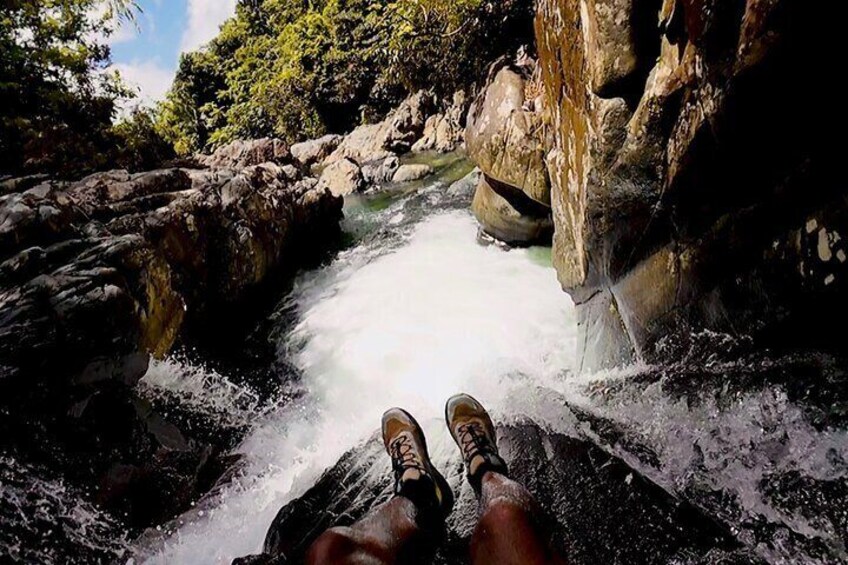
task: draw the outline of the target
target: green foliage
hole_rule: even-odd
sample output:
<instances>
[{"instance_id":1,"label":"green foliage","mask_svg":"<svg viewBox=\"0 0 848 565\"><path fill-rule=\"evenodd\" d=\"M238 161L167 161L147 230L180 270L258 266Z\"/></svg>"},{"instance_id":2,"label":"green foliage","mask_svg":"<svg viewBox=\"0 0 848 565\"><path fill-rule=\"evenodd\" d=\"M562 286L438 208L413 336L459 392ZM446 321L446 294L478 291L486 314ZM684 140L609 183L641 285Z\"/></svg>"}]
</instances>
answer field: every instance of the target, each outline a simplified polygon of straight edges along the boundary
<instances>
[{"instance_id":1,"label":"green foliage","mask_svg":"<svg viewBox=\"0 0 848 565\"><path fill-rule=\"evenodd\" d=\"M0 16L0 109L0 171L11 173L44 171L66 176L74 176L109 165L112 161L115 141L112 125L116 101L129 95L115 73L108 72L110 52L103 40L120 20L131 19L136 6L131 0L3 0Z\"/></svg>"},{"instance_id":2,"label":"green foliage","mask_svg":"<svg viewBox=\"0 0 848 565\"><path fill-rule=\"evenodd\" d=\"M361 122L382 116L407 94L421 88L431 88L444 95L480 80L489 62L525 43L532 43L532 1L521 0L240 0L236 16L223 26L219 35L204 50L183 56L175 82L161 111L160 128L181 154L210 149L235 139L276 136L292 142L325 133L346 131Z\"/></svg>"},{"instance_id":3,"label":"green foliage","mask_svg":"<svg viewBox=\"0 0 848 565\"><path fill-rule=\"evenodd\" d=\"M138 107L131 114L118 122L111 129L111 134L113 141L112 165L132 171L141 171L153 169L176 156L172 145L161 135L154 110L148 108Z\"/></svg>"}]
</instances>

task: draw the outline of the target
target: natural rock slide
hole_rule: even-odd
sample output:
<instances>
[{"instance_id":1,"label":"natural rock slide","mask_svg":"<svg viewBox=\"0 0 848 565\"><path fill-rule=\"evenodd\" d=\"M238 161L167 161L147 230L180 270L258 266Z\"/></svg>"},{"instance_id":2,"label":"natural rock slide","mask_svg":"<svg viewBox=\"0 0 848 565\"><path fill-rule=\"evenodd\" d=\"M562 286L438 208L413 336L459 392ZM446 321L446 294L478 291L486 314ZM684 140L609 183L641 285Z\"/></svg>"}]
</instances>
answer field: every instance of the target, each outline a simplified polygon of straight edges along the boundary
<instances>
[{"instance_id":1,"label":"natural rock slide","mask_svg":"<svg viewBox=\"0 0 848 565\"><path fill-rule=\"evenodd\" d=\"M836 18L823 23L798 1L703 2L667 0L663 2L541 0L537 13L538 63L526 56L497 63L469 112L466 134L467 151L482 170L472 209L487 235L518 246L544 240L555 230L553 258L562 285L575 300L580 321L580 373L640 360L661 363L684 359L663 369L637 370L628 384L608 384L603 377L579 390L589 408L572 405L575 392L559 399L560 410L585 423L569 436L585 437L606 451L529 426L503 427L504 443L518 478L532 484L558 522L557 539L576 562L729 562L774 561L835 562L845 560L846 524L841 512L846 485L844 411L844 375L839 359L804 353L800 357L750 353L767 347L798 352L808 347L843 354L833 330L844 317L846 193L837 154L820 127L829 121L845 126L846 111L821 104L810 84L817 82L810 61L836 50ZM297 556L322 529L334 523L349 523L387 494L386 470L376 445L353 450L307 494L281 511L269 532L261 563ZM470 501L449 524L447 549L437 554L437 562L458 562L473 512ZM607 457L612 470L627 461L636 480L626 497L615 497L603 464L582 471L576 461ZM542 471L545 460L568 471L551 478ZM573 480L587 488L555 503ZM735 397L755 423L753 437L745 417L732 406ZM685 438L682 454L664 438L668 434ZM594 508L580 508L581 497L594 492ZM651 524L646 533L634 534L634 522ZM726 450L734 444L745 449L739 458ZM679 515L684 500L699 508ZM827 389L836 403L816 400ZM663 485L663 494L647 477Z\"/></svg>"},{"instance_id":2,"label":"natural rock slide","mask_svg":"<svg viewBox=\"0 0 848 565\"><path fill-rule=\"evenodd\" d=\"M340 240L341 195L385 183L408 183L433 173L429 165L399 162L398 153L408 152L414 143L420 150L453 151L462 141L462 128L454 121L466 111L461 93L441 107L430 93L420 92L376 126L364 126L350 137L369 140L357 148L367 176L367 186L357 163L341 155L352 142L334 135L290 147L276 139L236 142L172 168L132 174L122 171L101 172L77 181L57 181L41 175L3 180L0 188L0 432L8 449L1 465L5 483L16 483L23 468L87 490L100 507L119 516L130 529L155 526L182 512L219 481L238 459L228 454L244 430L204 430L185 422L179 406L152 403L138 392L151 359L160 359L180 347L216 348L228 340L218 334L245 332L238 324L251 323L298 270L317 261ZM348 188L326 173L337 162L348 163L361 183ZM10 545L19 544L21 532L10 527ZM22 511L10 490L10 507L7 512ZM315 167L321 179L311 176Z\"/></svg>"},{"instance_id":3,"label":"natural rock slide","mask_svg":"<svg viewBox=\"0 0 848 565\"><path fill-rule=\"evenodd\" d=\"M495 62L477 91L440 98L428 91L416 92L380 122L290 146L276 139L237 142L170 168L135 174L115 170L68 182L37 176L0 181L0 431L8 448L0 459L0 504L24 516L0 541L38 536L45 510L19 494L28 488L20 473L42 474L37 490L53 510L67 490L86 501L62 517L51 534L92 562L115 556L162 564L172 556L225 555L241 564L295 563L324 528L354 521L391 494L389 463L368 422L343 420L380 412L369 396L381 387L431 408L435 395L474 385L498 398L499 444L513 472L543 503L553 543L574 563L848 563L848 405L844 343L848 202L839 146L831 135L848 125L844 104L824 99L824 69L835 69L846 6L816 9L798 0L537 0L536 46ZM221 326L266 317L258 338L274 343L274 363L285 366L284 399L246 408L245 429L186 427L179 402L159 403L141 394L139 380L162 369L161 359L181 348L213 348L243 328ZM434 432L431 449L458 497L433 563L464 563L476 508L447 434ZM233 544L238 553L205 551L228 524L215 523L265 493L285 502L273 522L239 523L238 535L268 529L263 546ZM382 352L388 336L407 336L407 325L420 342ZM483 367L491 380L450 371ZM261 441L282 436L287 443L278 452ZM554 298L543 283L558 275ZM558 333L567 324L575 348ZM468 327L456 311L483 324ZM480 335L493 343L475 350ZM268 318L282 291L287 297ZM452 152L464 149L473 164Z\"/></svg>"}]
</instances>

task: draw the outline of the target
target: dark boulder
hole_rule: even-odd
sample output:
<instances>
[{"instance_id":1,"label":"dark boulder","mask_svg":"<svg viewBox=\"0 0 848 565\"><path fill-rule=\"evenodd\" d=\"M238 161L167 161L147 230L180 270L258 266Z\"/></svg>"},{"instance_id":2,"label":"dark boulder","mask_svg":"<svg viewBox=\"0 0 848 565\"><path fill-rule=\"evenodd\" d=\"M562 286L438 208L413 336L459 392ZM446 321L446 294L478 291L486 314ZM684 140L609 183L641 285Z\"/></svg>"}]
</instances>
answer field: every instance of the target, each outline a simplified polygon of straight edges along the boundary
<instances>
[{"instance_id":1,"label":"dark boulder","mask_svg":"<svg viewBox=\"0 0 848 565\"><path fill-rule=\"evenodd\" d=\"M660 563L686 558L688 562L702 562L707 557L730 557L740 549L729 534L689 505L679 502L631 469L622 461L583 441L545 431L537 425L528 423L499 427L499 446L509 465L513 476L527 486L544 508L552 543L572 563ZM390 464L381 444L376 438L363 446L348 453L303 496L282 509L270 527L264 546L265 554L235 561L240 564L297 563L311 543L327 528L337 525L349 525L369 510L392 496ZM452 462L439 462L457 496L456 508L448 520L446 533L431 562L441 564L467 563L468 542L476 522L477 504L472 490L464 480L458 459Z\"/></svg>"},{"instance_id":2,"label":"dark boulder","mask_svg":"<svg viewBox=\"0 0 848 565\"><path fill-rule=\"evenodd\" d=\"M171 169L134 174L118 171L96 174L76 182L19 182L0 201L0 430L6 446L18 458L61 469L70 480L92 488L98 503L125 516L130 525L143 526L162 521L186 507L217 480L227 463L216 446L186 436L139 397L133 387L146 371L150 356L162 357L193 328L206 326L228 307L236 308L253 298L260 286L278 272L291 272L338 235L342 201L315 186L314 179L302 179L297 168L268 162L243 168ZM272 143L225 154L234 164L287 153ZM226 158L222 153L214 160L220 165Z\"/></svg>"}]
</instances>

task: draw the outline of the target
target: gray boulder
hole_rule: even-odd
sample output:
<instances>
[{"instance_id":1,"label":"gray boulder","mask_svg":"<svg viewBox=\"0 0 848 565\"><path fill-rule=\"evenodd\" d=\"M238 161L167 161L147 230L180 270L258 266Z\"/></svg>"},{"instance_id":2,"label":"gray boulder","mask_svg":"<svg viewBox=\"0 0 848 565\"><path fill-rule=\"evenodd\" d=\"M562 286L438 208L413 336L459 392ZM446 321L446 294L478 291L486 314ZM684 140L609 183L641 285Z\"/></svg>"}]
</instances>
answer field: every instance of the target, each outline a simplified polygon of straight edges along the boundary
<instances>
[{"instance_id":1,"label":"gray boulder","mask_svg":"<svg viewBox=\"0 0 848 565\"><path fill-rule=\"evenodd\" d=\"M342 136L334 134L329 134L322 137L292 145L290 150L293 157L303 166L307 168L326 159L339 145L342 141Z\"/></svg>"},{"instance_id":2,"label":"gray boulder","mask_svg":"<svg viewBox=\"0 0 848 565\"><path fill-rule=\"evenodd\" d=\"M322 172L318 184L318 188L328 190L335 196L345 196L359 191L363 189L365 185L365 180L363 176L362 171L358 164L349 158L345 158L328 165Z\"/></svg>"},{"instance_id":3,"label":"gray boulder","mask_svg":"<svg viewBox=\"0 0 848 565\"><path fill-rule=\"evenodd\" d=\"M435 98L432 92L418 91L407 99L387 118L386 123L388 124L387 135L384 146L388 149L397 153L403 153L409 151L417 139L421 137L428 119L436 111Z\"/></svg>"},{"instance_id":4,"label":"gray boulder","mask_svg":"<svg viewBox=\"0 0 848 565\"><path fill-rule=\"evenodd\" d=\"M479 168L476 167L464 177L451 184L447 190L447 194L454 197L473 197L480 180L482 173Z\"/></svg>"},{"instance_id":5,"label":"gray boulder","mask_svg":"<svg viewBox=\"0 0 848 565\"><path fill-rule=\"evenodd\" d=\"M430 165L422 164L404 164L399 167L392 177L392 182L399 183L409 182L422 179L434 173L434 169Z\"/></svg>"},{"instance_id":6,"label":"gray boulder","mask_svg":"<svg viewBox=\"0 0 848 565\"><path fill-rule=\"evenodd\" d=\"M361 170L367 184L372 185L380 185L391 181L395 173L400 168L400 160L395 154L380 161L369 162L362 166Z\"/></svg>"},{"instance_id":7,"label":"gray boulder","mask_svg":"<svg viewBox=\"0 0 848 565\"><path fill-rule=\"evenodd\" d=\"M209 168L226 168L237 169L269 162L280 164L289 163L293 161L288 145L280 139L264 138L255 140L238 140L221 147L210 155L196 157L197 161L202 165Z\"/></svg>"},{"instance_id":8,"label":"gray boulder","mask_svg":"<svg viewBox=\"0 0 848 565\"><path fill-rule=\"evenodd\" d=\"M409 151L413 144L421 137L427 120L435 111L434 97L430 92L420 91L411 96L379 123L359 126L354 131L347 135L336 149L323 163L327 165L343 159L350 159L358 163L365 163L384 160L393 155Z\"/></svg>"},{"instance_id":9,"label":"gray boulder","mask_svg":"<svg viewBox=\"0 0 848 565\"><path fill-rule=\"evenodd\" d=\"M422 136L410 149L415 152L428 151L435 151L441 153L447 153L458 149L464 144L465 128L465 122L468 106L467 96L464 91L458 91L453 95L451 104L444 111L429 117L425 123Z\"/></svg>"}]
</instances>

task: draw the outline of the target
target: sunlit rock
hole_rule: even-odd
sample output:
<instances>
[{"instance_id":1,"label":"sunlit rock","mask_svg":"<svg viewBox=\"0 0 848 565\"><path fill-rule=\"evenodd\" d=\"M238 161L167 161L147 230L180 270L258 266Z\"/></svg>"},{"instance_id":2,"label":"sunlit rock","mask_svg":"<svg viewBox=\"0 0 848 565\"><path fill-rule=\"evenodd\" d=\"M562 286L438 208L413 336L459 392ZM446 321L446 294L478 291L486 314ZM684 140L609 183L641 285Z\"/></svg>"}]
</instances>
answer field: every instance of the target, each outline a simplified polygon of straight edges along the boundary
<instances>
[{"instance_id":1,"label":"sunlit rock","mask_svg":"<svg viewBox=\"0 0 848 565\"><path fill-rule=\"evenodd\" d=\"M362 171L358 164L349 158L345 158L334 162L326 167L322 172L318 182L319 189L326 189L336 196L345 196L359 191L365 187L365 181Z\"/></svg>"},{"instance_id":2,"label":"sunlit rock","mask_svg":"<svg viewBox=\"0 0 848 565\"><path fill-rule=\"evenodd\" d=\"M623 354L610 359L602 338L588 334L582 356L609 364L657 357L656 342L669 335L684 336L699 328L751 335L774 347L799 341L794 328L807 327L811 318L842 320L846 314L843 267L831 259L845 244L828 238L826 251L816 233L811 239L799 236L799 228L813 217L830 231L844 232L848 223L839 154L823 129L843 130L847 122L844 107L822 104L815 86L821 79L810 62L833 58L839 50L837 24L845 15L841 5L823 21L792 0L731 3L700 1L633 2L625 0L543 0L538 4L536 30L542 80L549 105L553 143L547 157L555 231L553 259L562 285L594 317L602 311L589 305L602 295L613 304L618 323L586 320L584 332L599 331L614 343L624 326L629 347L614 347ZM822 347L839 347L827 331L814 331L803 338Z\"/></svg>"},{"instance_id":3,"label":"sunlit rock","mask_svg":"<svg viewBox=\"0 0 848 565\"><path fill-rule=\"evenodd\" d=\"M468 99L464 91L459 91L454 94L448 107L442 112L429 117L426 122L421 138L412 146L411 150L416 152L433 150L442 153L450 152L459 148L464 143L465 123L468 106Z\"/></svg>"},{"instance_id":4,"label":"sunlit rock","mask_svg":"<svg viewBox=\"0 0 848 565\"><path fill-rule=\"evenodd\" d=\"M361 125L345 136L336 149L322 163L328 165L344 159L349 159L360 164L383 160L396 154L407 152L422 135L428 118L436 111L434 95L426 91L419 91L408 98L382 121L374 124Z\"/></svg>"},{"instance_id":5,"label":"sunlit rock","mask_svg":"<svg viewBox=\"0 0 848 565\"><path fill-rule=\"evenodd\" d=\"M470 109L466 129L466 144L468 153L486 175L500 182L517 188L542 205L550 206L548 174L545 165L545 138L541 110L535 107L534 100L527 98L529 69L514 67L503 62L492 68L489 82Z\"/></svg>"},{"instance_id":6,"label":"sunlit rock","mask_svg":"<svg viewBox=\"0 0 848 565\"><path fill-rule=\"evenodd\" d=\"M334 134L329 134L319 138L298 143L291 146L291 154L299 163L305 167L310 167L314 164L319 163L325 159L338 147L342 140L342 136Z\"/></svg>"},{"instance_id":7,"label":"sunlit rock","mask_svg":"<svg viewBox=\"0 0 848 565\"><path fill-rule=\"evenodd\" d=\"M287 144L280 139L264 138L253 140L237 140L219 148L210 155L197 157L198 161L204 166L212 168L240 168L270 162L281 164L292 161L292 155Z\"/></svg>"},{"instance_id":8,"label":"sunlit rock","mask_svg":"<svg viewBox=\"0 0 848 565\"><path fill-rule=\"evenodd\" d=\"M409 182L422 179L432 174L435 170L430 165L424 164L403 164L395 172L392 178L393 182L401 183L405 182Z\"/></svg>"}]
</instances>

